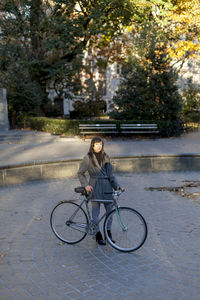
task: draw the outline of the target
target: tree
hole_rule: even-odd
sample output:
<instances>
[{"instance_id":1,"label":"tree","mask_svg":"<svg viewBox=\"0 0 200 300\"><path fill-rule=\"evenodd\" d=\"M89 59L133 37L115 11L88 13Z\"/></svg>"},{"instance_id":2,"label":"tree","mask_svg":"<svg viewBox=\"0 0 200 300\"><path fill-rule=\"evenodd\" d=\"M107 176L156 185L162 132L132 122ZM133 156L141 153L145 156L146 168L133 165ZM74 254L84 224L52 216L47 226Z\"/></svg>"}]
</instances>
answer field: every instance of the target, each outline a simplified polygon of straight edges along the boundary
<instances>
[{"instance_id":1,"label":"tree","mask_svg":"<svg viewBox=\"0 0 200 300\"><path fill-rule=\"evenodd\" d=\"M37 115L39 112L40 100L42 96L40 87L36 81L32 81L30 75L24 67L18 64L17 69L15 65L12 65L8 67L8 72L5 72L3 82L4 82L4 86L9 87L9 92L7 93L8 107L8 111L10 122L11 127L15 126L17 120L23 116L28 114Z\"/></svg>"},{"instance_id":2,"label":"tree","mask_svg":"<svg viewBox=\"0 0 200 300\"><path fill-rule=\"evenodd\" d=\"M171 0L172 4L174 5L173 9L169 13L169 17L171 21L169 34L169 38L170 42L168 45L169 56L177 62L182 62L181 67L184 62L187 58L199 59L200 47L200 11L199 7L200 3L199 0Z\"/></svg>"},{"instance_id":3,"label":"tree","mask_svg":"<svg viewBox=\"0 0 200 300\"><path fill-rule=\"evenodd\" d=\"M78 71L81 65L81 57L85 49L91 45L96 40L96 36L101 35L106 39L113 40L120 32L123 25L127 25L130 20L132 13L131 4L129 1L117 0L101 0L97 1L83 0L78 1L70 0L3 0L0 5L0 26L1 30L0 51L0 67L1 81L8 91L10 102L13 99L10 90L9 82L19 74L18 66L27 74L26 81L38 87L37 94L40 101L40 109L45 115L45 108L48 101L48 90L52 85L56 84L57 92L60 88L62 94L72 90L73 86L73 81L76 80L75 75ZM13 101L12 106L16 115L17 109ZM17 70L15 74L9 71L13 69ZM26 96L22 99L26 102ZM4 80L5 77L11 80Z\"/></svg>"},{"instance_id":4,"label":"tree","mask_svg":"<svg viewBox=\"0 0 200 300\"><path fill-rule=\"evenodd\" d=\"M167 52L167 43L164 39L162 32L159 33L159 29L156 24L148 23L138 36L132 35L132 42L126 52L129 52L129 56L122 69L122 78L120 86L113 99L114 105L114 109L112 115L116 118L131 120L171 120L175 121L180 119L181 105L181 100L176 83L177 75L171 66L171 61Z\"/></svg>"}]
</instances>

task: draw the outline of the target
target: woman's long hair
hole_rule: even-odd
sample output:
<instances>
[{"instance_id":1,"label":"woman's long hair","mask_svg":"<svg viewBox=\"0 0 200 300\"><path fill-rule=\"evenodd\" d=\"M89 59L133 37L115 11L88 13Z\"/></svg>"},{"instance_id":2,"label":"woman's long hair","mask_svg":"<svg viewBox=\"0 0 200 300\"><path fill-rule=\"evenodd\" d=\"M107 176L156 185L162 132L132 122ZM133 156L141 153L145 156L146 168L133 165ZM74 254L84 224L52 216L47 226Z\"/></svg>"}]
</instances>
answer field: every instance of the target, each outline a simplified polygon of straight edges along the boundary
<instances>
[{"instance_id":1,"label":"woman's long hair","mask_svg":"<svg viewBox=\"0 0 200 300\"><path fill-rule=\"evenodd\" d=\"M102 148L100 152L99 153L100 160L103 165L104 160L105 162L106 153L104 151L104 144L103 140L99 137L95 137L93 138L92 138L89 151L88 154L94 165L95 165L94 159L93 158L95 153L94 150L94 144L97 143L102 143Z\"/></svg>"}]
</instances>

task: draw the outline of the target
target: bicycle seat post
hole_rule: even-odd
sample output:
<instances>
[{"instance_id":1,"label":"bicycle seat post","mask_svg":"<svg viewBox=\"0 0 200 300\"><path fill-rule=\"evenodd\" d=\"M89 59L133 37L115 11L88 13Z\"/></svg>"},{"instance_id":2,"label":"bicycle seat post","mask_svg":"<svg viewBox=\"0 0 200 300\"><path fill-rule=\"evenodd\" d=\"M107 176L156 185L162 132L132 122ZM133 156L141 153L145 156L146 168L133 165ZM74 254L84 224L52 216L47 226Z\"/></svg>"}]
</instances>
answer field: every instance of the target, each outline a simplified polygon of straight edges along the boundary
<instances>
[{"instance_id":1,"label":"bicycle seat post","mask_svg":"<svg viewBox=\"0 0 200 300\"><path fill-rule=\"evenodd\" d=\"M84 201L85 201L85 205L87 213L89 220L90 221L91 221L91 217L90 210L88 205L89 201L90 201L89 196L88 194L83 195L85 196Z\"/></svg>"}]
</instances>

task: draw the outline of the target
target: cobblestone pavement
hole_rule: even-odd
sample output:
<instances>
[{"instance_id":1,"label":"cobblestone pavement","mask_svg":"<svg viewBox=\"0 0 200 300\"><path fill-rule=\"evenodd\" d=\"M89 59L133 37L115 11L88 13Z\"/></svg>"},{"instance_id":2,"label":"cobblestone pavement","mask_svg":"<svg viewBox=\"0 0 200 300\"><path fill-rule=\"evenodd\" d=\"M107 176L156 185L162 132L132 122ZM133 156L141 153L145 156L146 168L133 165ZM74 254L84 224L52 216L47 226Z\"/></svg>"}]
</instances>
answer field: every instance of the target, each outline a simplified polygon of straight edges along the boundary
<instances>
[{"instance_id":1,"label":"cobblestone pavement","mask_svg":"<svg viewBox=\"0 0 200 300\"><path fill-rule=\"evenodd\" d=\"M49 216L52 209L59 200L74 198L73 188L78 185L78 179L71 179L37 182L0 188L0 226L1 230L0 241L0 300L7 300L95 300L122 299L129 300L198 300L200 293L200 207L198 203L186 197L167 191L146 190L150 187L171 186L180 186L185 180L199 180L199 172L163 172L151 174L147 173L118 175L119 182L126 190L121 199L121 205L127 205L133 207L142 213L147 221L149 230L149 234L146 243L136 252L127 254L119 252L107 246L97 246L95 241L88 237L77 245L72 246L60 243L51 231L49 224Z\"/></svg>"}]
</instances>

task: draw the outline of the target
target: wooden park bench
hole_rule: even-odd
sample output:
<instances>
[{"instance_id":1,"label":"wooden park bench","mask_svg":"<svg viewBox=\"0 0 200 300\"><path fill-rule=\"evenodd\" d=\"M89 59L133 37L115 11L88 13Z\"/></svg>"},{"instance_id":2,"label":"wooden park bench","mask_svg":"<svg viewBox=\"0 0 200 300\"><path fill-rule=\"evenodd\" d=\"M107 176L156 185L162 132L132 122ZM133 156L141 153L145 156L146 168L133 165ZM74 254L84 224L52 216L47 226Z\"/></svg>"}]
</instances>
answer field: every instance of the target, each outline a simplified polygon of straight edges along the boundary
<instances>
[{"instance_id":1,"label":"wooden park bench","mask_svg":"<svg viewBox=\"0 0 200 300\"><path fill-rule=\"evenodd\" d=\"M120 133L127 134L158 134L159 132L157 124L121 124L120 127Z\"/></svg>"},{"instance_id":2,"label":"wooden park bench","mask_svg":"<svg viewBox=\"0 0 200 300\"><path fill-rule=\"evenodd\" d=\"M85 135L102 134L110 134L110 135L118 133L118 131L116 125L117 124L80 124L79 127L79 131L80 135Z\"/></svg>"}]
</instances>

